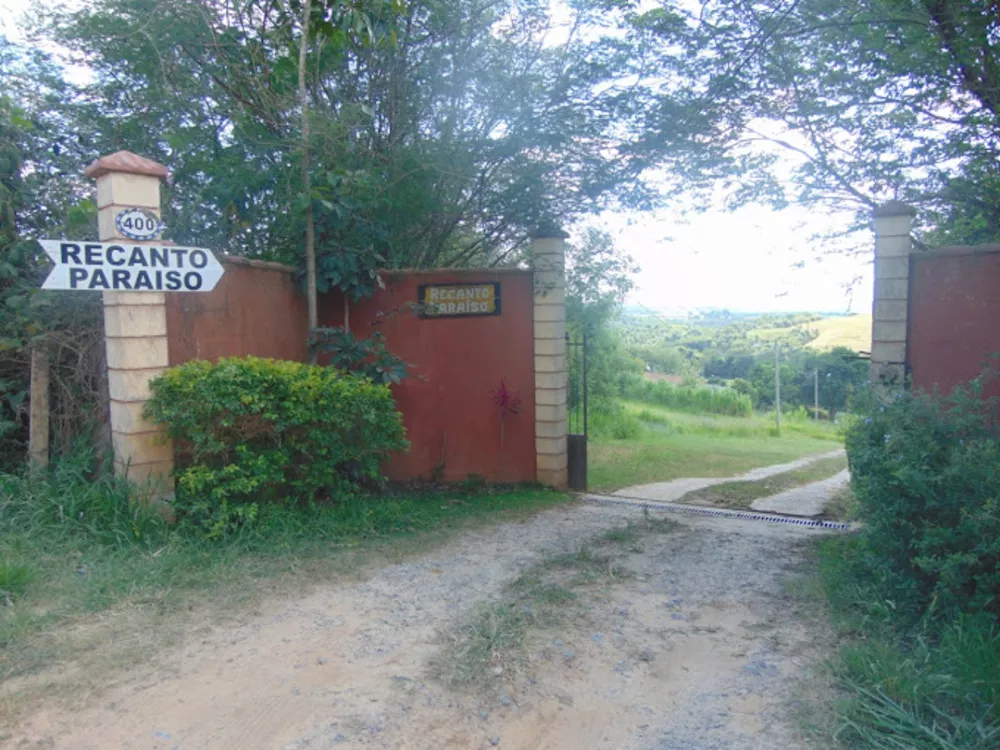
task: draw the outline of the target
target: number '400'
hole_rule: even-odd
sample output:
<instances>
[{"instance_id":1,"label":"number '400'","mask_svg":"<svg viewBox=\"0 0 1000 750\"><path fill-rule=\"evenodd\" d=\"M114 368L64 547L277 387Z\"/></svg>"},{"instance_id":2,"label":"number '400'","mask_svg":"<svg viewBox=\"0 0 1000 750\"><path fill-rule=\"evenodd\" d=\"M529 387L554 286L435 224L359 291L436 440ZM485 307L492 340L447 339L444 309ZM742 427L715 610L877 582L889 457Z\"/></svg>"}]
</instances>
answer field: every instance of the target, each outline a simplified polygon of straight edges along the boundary
<instances>
[{"instance_id":1,"label":"number '400'","mask_svg":"<svg viewBox=\"0 0 1000 750\"><path fill-rule=\"evenodd\" d=\"M157 229L158 223L155 219L141 216L128 216L122 220L121 224L124 228L137 231L152 232Z\"/></svg>"}]
</instances>

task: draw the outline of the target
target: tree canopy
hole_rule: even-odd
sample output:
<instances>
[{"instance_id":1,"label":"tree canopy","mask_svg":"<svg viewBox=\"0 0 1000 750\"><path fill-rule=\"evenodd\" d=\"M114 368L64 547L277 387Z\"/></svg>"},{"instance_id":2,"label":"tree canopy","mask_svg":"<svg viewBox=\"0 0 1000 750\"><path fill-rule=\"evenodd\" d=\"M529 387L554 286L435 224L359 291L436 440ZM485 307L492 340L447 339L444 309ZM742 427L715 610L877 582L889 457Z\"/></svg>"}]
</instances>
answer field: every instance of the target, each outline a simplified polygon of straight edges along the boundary
<instances>
[{"instance_id":1,"label":"tree canopy","mask_svg":"<svg viewBox=\"0 0 1000 750\"><path fill-rule=\"evenodd\" d=\"M701 121L698 138L711 146L682 160L685 169L698 184L725 182L734 205L758 199L781 206L793 201L823 210L833 208L855 210L859 226L867 224L872 206L892 198L917 205L930 241L971 242L995 240L1000 232L997 151L1000 146L1000 67L996 44L1000 21L995 2L976 0L705 0L695 5L680 2L633 14L630 24L662 79L649 86L650 106L642 125L647 147L682 154L674 140L689 137L691 129L677 129L678 109Z\"/></svg>"},{"instance_id":2,"label":"tree canopy","mask_svg":"<svg viewBox=\"0 0 1000 750\"><path fill-rule=\"evenodd\" d=\"M326 0L314 3L306 46L311 165L307 191L298 172L301 120L296 88L302 6L288 0L89 0L73 11L42 11L33 31L87 70L87 84L74 87L38 55L14 67L1 70L28 95L61 87L49 150L72 148L82 159L126 147L167 164L174 176L165 198L167 223L176 239L234 253L296 261L302 253L302 218L308 206L315 213L321 284L369 292L374 267L514 264L526 234L541 222L567 223L606 208L648 208L678 198L715 195L724 187L731 206L753 201L855 210L861 224L874 204L893 197L918 205L932 241L986 241L1000 234L996 155L1000 133L996 9L984 0L665 0L656 4L619 0L577 0L554 7L544 0ZM57 213L74 200L52 204L41 194L31 201ZM79 205L88 186L61 181L59 190L76 189Z\"/></svg>"},{"instance_id":3,"label":"tree canopy","mask_svg":"<svg viewBox=\"0 0 1000 750\"><path fill-rule=\"evenodd\" d=\"M176 239L237 253L294 260L300 251L303 209L311 204L316 216L319 263L324 282L350 288L373 264L395 267L505 264L514 261L527 233L542 221L566 222L619 201L631 207L649 205L655 194L642 177L645 161L625 148L629 133L620 127L630 104L619 83L632 67L628 47L605 35L582 31L599 27L594 8L577 8L568 23L554 24L545 1L429 0L316 3L307 66L312 188L303 196L297 170L299 124L296 94L298 23L283 2L232 0L93 0L80 10L50 19L47 33L78 55L93 75L80 110L98 136L95 150L108 151L126 147L165 163L173 172L167 218Z\"/></svg>"}]
</instances>

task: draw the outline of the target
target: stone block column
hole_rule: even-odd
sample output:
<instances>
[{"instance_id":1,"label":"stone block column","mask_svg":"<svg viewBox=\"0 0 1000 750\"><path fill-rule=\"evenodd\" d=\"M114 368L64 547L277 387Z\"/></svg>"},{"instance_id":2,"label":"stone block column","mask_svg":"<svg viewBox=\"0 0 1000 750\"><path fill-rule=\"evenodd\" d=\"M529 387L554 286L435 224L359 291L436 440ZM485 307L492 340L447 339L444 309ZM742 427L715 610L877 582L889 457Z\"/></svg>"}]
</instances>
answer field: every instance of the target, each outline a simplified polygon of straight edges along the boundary
<instances>
[{"instance_id":1,"label":"stone block column","mask_svg":"<svg viewBox=\"0 0 1000 750\"><path fill-rule=\"evenodd\" d=\"M532 237L531 250L534 285L534 341L536 478L539 483L559 489L566 489L568 485L568 414L567 410L568 366L566 343L565 286L565 262L567 234L558 229L537 233Z\"/></svg>"},{"instance_id":2,"label":"stone block column","mask_svg":"<svg viewBox=\"0 0 1000 750\"><path fill-rule=\"evenodd\" d=\"M874 210L875 249L871 376L873 384L903 385L906 374L910 257L912 249L911 230L915 209L899 201L890 201Z\"/></svg>"},{"instance_id":3,"label":"stone block column","mask_svg":"<svg viewBox=\"0 0 1000 750\"><path fill-rule=\"evenodd\" d=\"M164 437L162 428L144 419L141 413L150 396L149 381L169 367L165 296L159 292L107 292L103 293L112 439L116 472L148 490L153 500L172 496L173 447ZM138 208L160 215L160 181L167 176L167 168L126 150L99 159L86 168L84 176L96 179L99 233L102 242L120 241L130 244L159 244L155 239L146 243L126 238L116 226L115 217L123 209Z\"/></svg>"}]
</instances>

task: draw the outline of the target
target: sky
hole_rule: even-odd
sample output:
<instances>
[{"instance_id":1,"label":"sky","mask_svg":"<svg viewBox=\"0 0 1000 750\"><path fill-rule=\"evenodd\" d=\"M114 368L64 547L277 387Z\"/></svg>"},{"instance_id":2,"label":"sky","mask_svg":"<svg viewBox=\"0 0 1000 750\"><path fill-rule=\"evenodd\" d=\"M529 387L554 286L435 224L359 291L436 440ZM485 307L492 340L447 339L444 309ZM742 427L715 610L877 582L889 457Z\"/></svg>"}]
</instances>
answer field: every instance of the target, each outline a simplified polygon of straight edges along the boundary
<instances>
[{"instance_id":1,"label":"sky","mask_svg":"<svg viewBox=\"0 0 1000 750\"><path fill-rule=\"evenodd\" d=\"M589 224L609 231L621 248L631 255L640 268L627 304L659 313L680 314L701 309L726 309L744 312L870 312L872 294L872 253L855 256L825 254L812 236L835 230L847 219L794 207L782 211L751 205L731 213L723 208L721 198L718 204L699 214L682 218L668 211L639 214L604 214ZM21 39L15 21L35 0L0 0L0 32L14 39ZM41 0L48 5L66 5L58 0Z\"/></svg>"},{"instance_id":2,"label":"sky","mask_svg":"<svg viewBox=\"0 0 1000 750\"><path fill-rule=\"evenodd\" d=\"M732 311L802 312L870 312L872 293L872 253L855 256L828 252L811 235L838 230L849 217L818 214L795 208L778 211L762 206L748 206L731 213L719 206L684 220L665 212L634 216L606 215L592 224L610 232L618 245L632 256L642 270L635 277L636 286L626 303L674 315L701 309L728 309Z\"/></svg>"}]
</instances>

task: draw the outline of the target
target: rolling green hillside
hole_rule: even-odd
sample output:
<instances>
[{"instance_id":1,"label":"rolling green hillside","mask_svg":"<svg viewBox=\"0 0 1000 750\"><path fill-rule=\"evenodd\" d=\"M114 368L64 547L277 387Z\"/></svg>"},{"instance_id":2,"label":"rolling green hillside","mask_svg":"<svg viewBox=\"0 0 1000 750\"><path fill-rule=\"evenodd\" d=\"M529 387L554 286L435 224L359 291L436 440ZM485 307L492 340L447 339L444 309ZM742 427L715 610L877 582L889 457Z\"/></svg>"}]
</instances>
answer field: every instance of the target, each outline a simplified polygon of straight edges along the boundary
<instances>
[{"instance_id":1,"label":"rolling green hillside","mask_svg":"<svg viewBox=\"0 0 1000 750\"><path fill-rule=\"evenodd\" d=\"M819 333L818 337L809 342L808 347L817 350L829 350L839 346L845 347L857 351L871 351L871 340L872 318L871 314L860 314L850 316L826 318L821 320L806 324L802 327Z\"/></svg>"}]
</instances>

